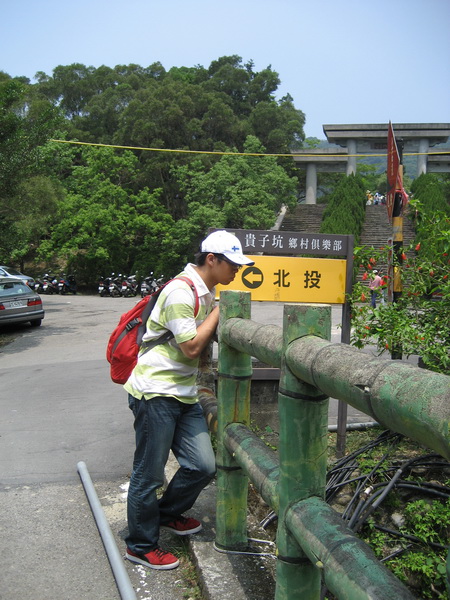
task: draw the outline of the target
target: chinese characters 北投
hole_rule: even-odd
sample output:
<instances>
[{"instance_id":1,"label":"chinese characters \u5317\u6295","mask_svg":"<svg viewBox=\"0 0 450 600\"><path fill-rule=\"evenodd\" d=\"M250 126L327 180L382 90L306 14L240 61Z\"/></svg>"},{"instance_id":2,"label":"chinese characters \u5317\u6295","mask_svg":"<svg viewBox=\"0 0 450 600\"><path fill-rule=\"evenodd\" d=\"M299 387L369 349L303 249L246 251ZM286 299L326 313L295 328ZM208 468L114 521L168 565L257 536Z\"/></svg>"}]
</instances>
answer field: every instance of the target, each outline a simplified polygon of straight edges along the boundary
<instances>
[{"instance_id":1,"label":"chinese characters \u5317\u6295","mask_svg":"<svg viewBox=\"0 0 450 600\"><path fill-rule=\"evenodd\" d=\"M320 289L321 274L316 270L309 271L304 271L304 288L316 288ZM281 269L273 273L274 277L273 285L280 287L290 287L290 282L288 279L291 274L283 269Z\"/></svg>"}]
</instances>

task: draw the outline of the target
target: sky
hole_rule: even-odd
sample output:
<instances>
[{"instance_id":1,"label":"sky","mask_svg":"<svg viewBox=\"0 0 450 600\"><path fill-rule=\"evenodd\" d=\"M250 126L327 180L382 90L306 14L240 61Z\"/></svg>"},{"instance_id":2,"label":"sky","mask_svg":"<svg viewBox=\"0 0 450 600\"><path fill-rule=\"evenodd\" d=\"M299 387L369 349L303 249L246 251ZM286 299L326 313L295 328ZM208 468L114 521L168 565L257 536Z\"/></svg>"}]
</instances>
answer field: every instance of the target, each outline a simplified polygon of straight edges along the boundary
<instances>
[{"instance_id":1,"label":"sky","mask_svg":"<svg viewBox=\"0 0 450 600\"><path fill-rule=\"evenodd\" d=\"M165 68L202 65L207 68L211 62L223 56L239 55L245 63L253 60L255 72L270 66L279 74L281 83L275 95L278 100L288 93L293 97L295 107L305 113L305 136L325 139L322 126L328 124L392 123L450 123L450 0L176 0L76 0L0 0L0 70L12 76L26 76L32 81L39 70L51 75L56 66L77 63L95 67L134 64L146 67L159 60Z\"/></svg>"}]
</instances>

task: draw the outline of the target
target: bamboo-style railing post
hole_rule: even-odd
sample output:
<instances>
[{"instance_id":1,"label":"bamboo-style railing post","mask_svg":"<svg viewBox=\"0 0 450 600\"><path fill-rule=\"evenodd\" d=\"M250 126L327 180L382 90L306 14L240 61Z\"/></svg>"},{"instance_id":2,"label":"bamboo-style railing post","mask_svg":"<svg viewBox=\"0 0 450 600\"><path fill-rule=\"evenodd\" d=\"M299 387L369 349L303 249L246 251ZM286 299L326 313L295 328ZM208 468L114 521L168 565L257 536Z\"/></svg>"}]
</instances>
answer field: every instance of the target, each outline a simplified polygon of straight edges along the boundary
<instances>
[{"instance_id":1,"label":"bamboo-style railing post","mask_svg":"<svg viewBox=\"0 0 450 600\"><path fill-rule=\"evenodd\" d=\"M328 397L323 395L315 386L300 381L293 375L286 363L286 352L289 346L294 340L309 335L330 339L331 333L331 307L323 305L302 305L285 305L284 311L280 382L278 399L280 427L279 455L280 459L279 498L280 503L277 536L278 559L277 564L276 600L318 600L320 596L320 571L307 557L286 525L286 514L292 504L309 497L316 496L323 499L325 493L327 458Z\"/></svg>"},{"instance_id":2,"label":"bamboo-style railing post","mask_svg":"<svg viewBox=\"0 0 450 600\"><path fill-rule=\"evenodd\" d=\"M248 477L226 449L223 442L225 428L229 423L240 422L249 427L250 421L250 390L252 371L251 358L249 354L234 349L221 340L220 323L234 317L250 320L251 305L249 292L222 291L220 300L218 379L218 409L217 416L218 424L217 437L218 441L217 458L217 499L216 544L219 548L235 550L244 549L248 546L247 529L247 513Z\"/></svg>"}]
</instances>

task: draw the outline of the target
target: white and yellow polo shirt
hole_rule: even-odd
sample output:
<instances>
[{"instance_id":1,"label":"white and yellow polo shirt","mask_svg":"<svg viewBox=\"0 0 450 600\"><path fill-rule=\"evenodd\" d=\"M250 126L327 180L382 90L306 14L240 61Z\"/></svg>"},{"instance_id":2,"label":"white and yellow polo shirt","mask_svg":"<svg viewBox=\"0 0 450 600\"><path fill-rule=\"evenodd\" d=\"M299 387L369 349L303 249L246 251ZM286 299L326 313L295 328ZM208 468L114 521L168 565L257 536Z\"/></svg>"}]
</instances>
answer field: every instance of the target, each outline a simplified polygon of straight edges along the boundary
<instances>
[{"instance_id":1,"label":"white and yellow polo shirt","mask_svg":"<svg viewBox=\"0 0 450 600\"><path fill-rule=\"evenodd\" d=\"M179 344L194 338L198 327L204 320L214 306L214 289L211 293L195 269L195 265L189 263L180 275L190 278L196 288L199 300L199 311L194 319L195 299L194 294L187 283L182 280L170 282L162 291L147 323L147 329L142 342L155 340L169 330L174 334L174 338L149 350L139 356L138 362L123 388L133 396L139 399L143 397L148 400L155 396L170 395L185 403L197 403L197 391L196 380L199 359L188 359L179 348Z\"/></svg>"}]
</instances>

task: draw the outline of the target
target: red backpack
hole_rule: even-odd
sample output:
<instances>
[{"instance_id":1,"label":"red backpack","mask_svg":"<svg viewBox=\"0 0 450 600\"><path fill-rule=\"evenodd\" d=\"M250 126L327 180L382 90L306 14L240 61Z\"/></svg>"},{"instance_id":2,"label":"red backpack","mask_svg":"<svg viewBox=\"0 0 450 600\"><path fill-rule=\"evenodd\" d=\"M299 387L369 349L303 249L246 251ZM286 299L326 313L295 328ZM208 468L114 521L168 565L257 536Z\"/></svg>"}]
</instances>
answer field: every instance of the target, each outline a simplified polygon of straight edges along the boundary
<instances>
[{"instance_id":1,"label":"red backpack","mask_svg":"<svg viewBox=\"0 0 450 600\"><path fill-rule=\"evenodd\" d=\"M147 321L163 288L170 283L173 279L164 284L152 294L145 297L127 312L122 315L118 324L110 336L107 347L106 357L110 365L110 373L112 381L119 384L125 384L137 362L138 355L146 328ZM144 352L173 338L173 333L168 331L160 337L152 341L145 343ZM174 279L180 279L187 283L193 292L195 299L194 318L199 313L199 298L194 284L188 277L180 276Z\"/></svg>"}]
</instances>

